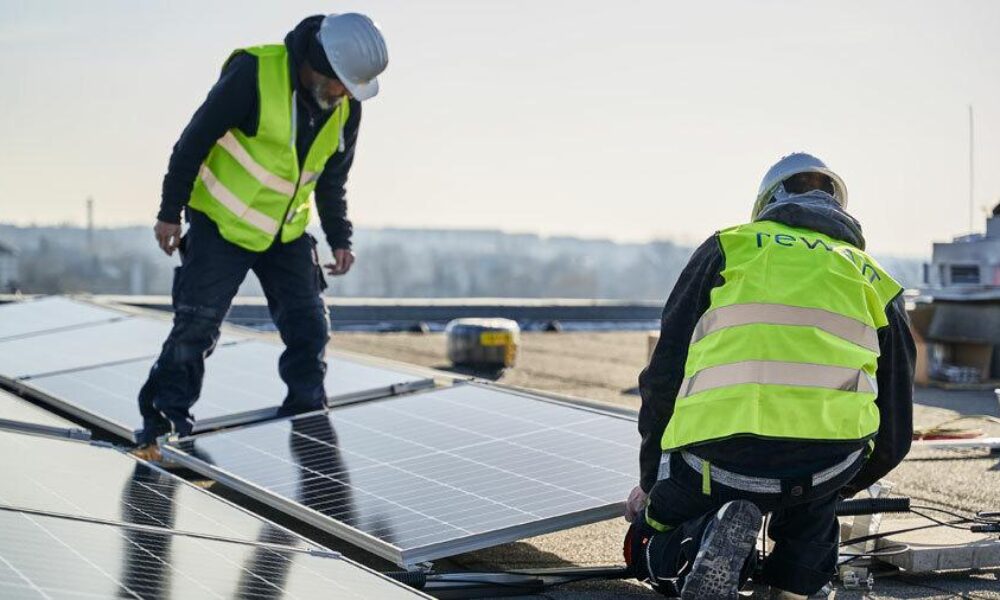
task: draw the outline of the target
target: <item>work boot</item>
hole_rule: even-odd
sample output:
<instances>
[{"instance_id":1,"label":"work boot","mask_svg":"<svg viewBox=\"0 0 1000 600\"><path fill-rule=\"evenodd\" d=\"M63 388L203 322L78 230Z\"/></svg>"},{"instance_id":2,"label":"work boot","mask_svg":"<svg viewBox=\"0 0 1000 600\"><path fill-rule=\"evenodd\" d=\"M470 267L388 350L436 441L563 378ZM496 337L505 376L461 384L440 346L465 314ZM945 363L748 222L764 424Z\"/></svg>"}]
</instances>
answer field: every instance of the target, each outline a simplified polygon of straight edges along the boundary
<instances>
[{"instance_id":1,"label":"work boot","mask_svg":"<svg viewBox=\"0 0 1000 600\"><path fill-rule=\"evenodd\" d=\"M136 447L130 450L130 454L142 460L158 464L162 462L163 459L157 442L145 444Z\"/></svg>"},{"instance_id":2,"label":"work boot","mask_svg":"<svg viewBox=\"0 0 1000 600\"><path fill-rule=\"evenodd\" d=\"M698 551L689 571L686 575L681 592L681 600L737 600L743 566L754 549L762 519L760 511L753 503L745 500L735 500L722 506L704 531Z\"/></svg>"}]
</instances>

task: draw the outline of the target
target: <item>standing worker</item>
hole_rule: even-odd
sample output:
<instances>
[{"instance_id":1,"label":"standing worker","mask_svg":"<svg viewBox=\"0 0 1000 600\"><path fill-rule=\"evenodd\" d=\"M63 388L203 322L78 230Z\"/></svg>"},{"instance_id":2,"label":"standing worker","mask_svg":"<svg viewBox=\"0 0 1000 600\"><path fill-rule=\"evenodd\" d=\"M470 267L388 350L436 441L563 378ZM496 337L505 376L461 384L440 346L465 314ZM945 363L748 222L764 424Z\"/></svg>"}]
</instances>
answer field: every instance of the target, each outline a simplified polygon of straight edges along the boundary
<instances>
[{"instance_id":1,"label":"standing worker","mask_svg":"<svg viewBox=\"0 0 1000 600\"><path fill-rule=\"evenodd\" d=\"M182 258L173 283L174 325L138 397L144 425L135 454L158 461L157 437L170 433L186 436L193 430L191 408L200 394L205 360L218 340L220 326L241 283L251 269L260 280L272 317L286 346L277 368L289 390L278 414L291 415L324 407L325 347L329 338L326 310L320 293L326 287L313 236L305 233L313 190L323 230L336 262L324 266L332 276L347 274L354 260L351 244L352 225L346 217L345 184L354 156L361 114L361 102L378 94L377 78L388 62L386 44L378 27L365 15L351 13L305 18L281 43L237 49L224 64L221 75L175 145L164 181L161 205L154 230L157 241L167 256L179 249ZM185 206L190 229L181 237L180 215Z\"/></svg>"},{"instance_id":2,"label":"standing worker","mask_svg":"<svg viewBox=\"0 0 1000 600\"><path fill-rule=\"evenodd\" d=\"M840 530L835 513L836 501L866 488L899 464L909 450L912 433L912 384L914 349L900 287L866 252L860 224L846 212L847 194L844 182L819 159L799 152L785 157L766 172L749 223L720 231L696 249L664 307L661 334L649 364L639 377L642 403L639 419L641 481L626 501L626 518L633 523L625 543L626 559L635 575L666 595L678 594L685 599L736 599L738 589L755 568L755 544L763 513L773 513L767 533L775 542L760 571L775 598L805 598L822 590L835 574Z\"/></svg>"}]
</instances>

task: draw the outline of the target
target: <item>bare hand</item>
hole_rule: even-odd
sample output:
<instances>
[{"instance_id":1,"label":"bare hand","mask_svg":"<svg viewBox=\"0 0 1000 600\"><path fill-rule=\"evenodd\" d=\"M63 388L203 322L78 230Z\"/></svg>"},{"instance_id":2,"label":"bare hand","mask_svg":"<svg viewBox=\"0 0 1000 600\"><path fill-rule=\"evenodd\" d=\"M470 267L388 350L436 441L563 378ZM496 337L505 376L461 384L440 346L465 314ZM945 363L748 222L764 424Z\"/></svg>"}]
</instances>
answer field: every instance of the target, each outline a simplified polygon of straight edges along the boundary
<instances>
[{"instance_id":1,"label":"bare hand","mask_svg":"<svg viewBox=\"0 0 1000 600\"><path fill-rule=\"evenodd\" d=\"M351 268L355 261L355 255L350 249L335 249L333 252L335 262L323 265L327 270L327 274L333 276L340 276L346 274Z\"/></svg>"},{"instance_id":2,"label":"bare hand","mask_svg":"<svg viewBox=\"0 0 1000 600\"><path fill-rule=\"evenodd\" d=\"M168 256L172 256L173 252L178 248L180 242L181 232L181 225L169 223L158 220L154 226L154 235L160 247Z\"/></svg>"},{"instance_id":3,"label":"bare hand","mask_svg":"<svg viewBox=\"0 0 1000 600\"><path fill-rule=\"evenodd\" d=\"M632 523L638 515L645 511L648 495L644 492L640 486L636 486L630 493L625 503L624 517L627 522Z\"/></svg>"}]
</instances>

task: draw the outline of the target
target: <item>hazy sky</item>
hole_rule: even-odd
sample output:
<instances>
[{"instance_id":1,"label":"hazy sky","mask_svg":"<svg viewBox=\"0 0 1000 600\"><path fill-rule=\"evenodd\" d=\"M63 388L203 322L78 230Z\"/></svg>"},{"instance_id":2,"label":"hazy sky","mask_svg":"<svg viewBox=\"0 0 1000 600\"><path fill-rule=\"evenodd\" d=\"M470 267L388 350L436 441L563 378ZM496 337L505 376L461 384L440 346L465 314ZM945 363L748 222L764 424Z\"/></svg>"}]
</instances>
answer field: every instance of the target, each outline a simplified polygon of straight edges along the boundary
<instances>
[{"instance_id":1,"label":"hazy sky","mask_svg":"<svg viewBox=\"0 0 1000 600\"><path fill-rule=\"evenodd\" d=\"M851 211L864 223L871 249L878 253L925 254L931 240L944 240L968 230L968 103L976 107L976 204L990 206L1000 200L1000 1L782 1L704 2L406 1L338 2L90 1L0 0L0 222L84 223L84 198L94 196L99 225L153 223L170 149L234 47L279 41L302 18L311 14L357 10L373 16L387 36L390 60L379 97L366 104L357 159L349 183L350 215L357 226L470 227L641 241L663 236L695 243L719 228L746 220L763 171L784 153L802 149L819 155L848 181Z\"/></svg>"}]
</instances>

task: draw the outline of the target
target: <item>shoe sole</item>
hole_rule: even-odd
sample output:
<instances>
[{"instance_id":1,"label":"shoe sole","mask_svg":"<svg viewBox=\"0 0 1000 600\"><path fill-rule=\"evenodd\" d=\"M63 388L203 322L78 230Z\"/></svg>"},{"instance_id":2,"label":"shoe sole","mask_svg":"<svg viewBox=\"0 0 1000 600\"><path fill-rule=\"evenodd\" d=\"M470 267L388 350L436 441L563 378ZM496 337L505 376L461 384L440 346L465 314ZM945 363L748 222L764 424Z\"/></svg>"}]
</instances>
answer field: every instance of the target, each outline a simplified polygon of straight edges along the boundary
<instances>
[{"instance_id":1,"label":"shoe sole","mask_svg":"<svg viewBox=\"0 0 1000 600\"><path fill-rule=\"evenodd\" d=\"M762 516L759 510L754 504L747 501L735 501L729 506L717 525L702 543L685 581L681 594L682 600L734 600L738 598L739 578L745 561L754 547L760 529Z\"/></svg>"}]
</instances>

